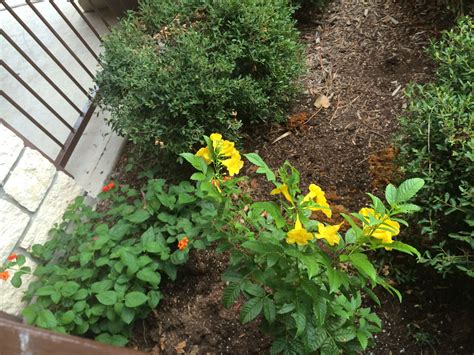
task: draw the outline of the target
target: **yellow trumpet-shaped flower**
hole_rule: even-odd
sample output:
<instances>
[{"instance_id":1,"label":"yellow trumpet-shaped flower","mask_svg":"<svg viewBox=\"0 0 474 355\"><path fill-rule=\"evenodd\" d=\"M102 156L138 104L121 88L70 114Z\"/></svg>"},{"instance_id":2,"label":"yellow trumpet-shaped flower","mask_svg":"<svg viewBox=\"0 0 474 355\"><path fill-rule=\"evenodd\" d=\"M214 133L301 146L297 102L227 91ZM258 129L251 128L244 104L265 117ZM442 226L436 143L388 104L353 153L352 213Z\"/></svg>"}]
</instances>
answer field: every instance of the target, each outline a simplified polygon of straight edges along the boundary
<instances>
[{"instance_id":1,"label":"yellow trumpet-shaped flower","mask_svg":"<svg viewBox=\"0 0 474 355\"><path fill-rule=\"evenodd\" d=\"M375 231L372 231L373 227L366 225L363 228L364 233L368 234L372 233L370 236L379 240L385 244L389 244L393 243L393 236L398 235L400 231L400 227L399 223L388 218L388 216L381 216L380 214L376 214L372 208L362 208L358 213L367 218L372 217L376 219L382 223ZM384 248L388 250L392 249L388 247Z\"/></svg>"},{"instance_id":2,"label":"yellow trumpet-shaped flower","mask_svg":"<svg viewBox=\"0 0 474 355\"><path fill-rule=\"evenodd\" d=\"M291 196L289 193L288 186L285 184L283 184L277 188L273 189L270 194L272 195L283 194L283 195L287 201L293 204L293 201Z\"/></svg>"},{"instance_id":3,"label":"yellow trumpet-shaped flower","mask_svg":"<svg viewBox=\"0 0 474 355\"><path fill-rule=\"evenodd\" d=\"M319 223L318 227L318 231L315 235L317 239L325 239L328 243L329 245L333 246L339 244L340 240L340 236L337 233L343 223L341 223L337 225L330 225L326 226L321 223Z\"/></svg>"},{"instance_id":4,"label":"yellow trumpet-shaped flower","mask_svg":"<svg viewBox=\"0 0 474 355\"><path fill-rule=\"evenodd\" d=\"M304 245L308 244L308 241L313 239L313 234L304 229L300 221L298 215L297 217L294 229L290 230L287 234L287 236L286 240L288 244L293 244Z\"/></svg>"},{"instance_id":5,"label":"yellow trumpet-shaped flower","mask_svg":"<svg viewBox=\"0 0 474 355\"><path fill-rule=\"evenodd\" d=\"M204 148L200 148L195 155L199 157L203 158L207 165L209 165L212 161L210 152L208 148L206 147L202 147Z\"/></svg>"},{"instance_id":6,"label":"yellow trumpet-shaped flower","mask_svg":"<svg viewBox=\"0 0 474 355\"><path fill-rule=\"evenodd\" d=\"M332 212L326 199L324 191L318 186L314 184L310 184L309 187L309 193L304 197L302 202L313 201L319 205L323 207L322 208L318 207L307 207L307 209L314 211L321 211L329 218L331 218L332 214Z\"/></svg>"},{"instance_id":7,"label":"yellow trumpet-shaped flower","mask_svg":"<svg viewBox=\"0 0 474 355\"><path fill-rule=\"evenodd\" d=\"M242 168L244 164L242 160L241 159L240 153L236 150L234 150L234 151L229 159L223 160L221 162L227 169L230 176L232 176L239 173L240 169Z\"/></svg>"}]
</instances>

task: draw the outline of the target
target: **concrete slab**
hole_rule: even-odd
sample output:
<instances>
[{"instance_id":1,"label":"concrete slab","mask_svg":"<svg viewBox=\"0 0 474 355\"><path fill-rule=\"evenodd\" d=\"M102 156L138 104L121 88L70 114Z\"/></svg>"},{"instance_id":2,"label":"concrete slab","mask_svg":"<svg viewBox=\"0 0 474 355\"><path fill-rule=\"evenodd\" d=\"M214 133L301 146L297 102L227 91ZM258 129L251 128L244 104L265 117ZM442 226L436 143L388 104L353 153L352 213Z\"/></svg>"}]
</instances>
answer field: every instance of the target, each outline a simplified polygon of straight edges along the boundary
<instances>
[{"instance_id":1,"label":"concrete slab","mask_svg":"<svg viewBox=\"0 0 474 355\"><path fill-rule=\"evenodd\" d=\"M112 164L116 159L111 153L118 154L123 140L112 133L105 123L102 116L96 116L91 122L66 168L88 192L97 191L112 168ZM88 104L88 98L79 88L35 41L5 8L0 5L0 26L7 34L64 93L82 111ZM0 39L0 58L52 107L66 122L73 126L80 114L17 52L2 35ZM25 0L7 0L7 3L58 60L87 92L93 88L93 79L64 47L26 3ZM69 133L68 128L9 73L4 67L0 67L0 77L1 89L60 141L64 143ZM0 116L49 157L55 159L60 151L60 146L50 139L16 108L6 101L5 97L0 97ZM98 62L49 2L35 2L35 7L93 74L98 68ZM56 4L97 55L101 50L100 41L68 0L55 0ZM108 30L98 15L92 12L84 14L100 35L106 34ZM112 14L106 14L108 23L114 23Z\"/></svg>"}]
</instances>

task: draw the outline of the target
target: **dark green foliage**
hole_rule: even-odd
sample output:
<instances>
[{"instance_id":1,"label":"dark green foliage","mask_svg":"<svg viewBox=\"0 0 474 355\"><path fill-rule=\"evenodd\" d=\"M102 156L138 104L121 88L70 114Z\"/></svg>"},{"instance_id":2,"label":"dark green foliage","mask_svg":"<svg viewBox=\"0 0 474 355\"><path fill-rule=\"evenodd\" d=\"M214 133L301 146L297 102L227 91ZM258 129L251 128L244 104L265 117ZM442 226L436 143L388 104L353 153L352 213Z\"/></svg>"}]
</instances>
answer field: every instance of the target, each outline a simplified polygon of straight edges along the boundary
<instances>
[{"instance_id":1,"label":"dark green foliage","mask_svg":"<svg viewBox=\"0 0 474 355\"><path fill-rule=\"evenodd\" d=\"M444 273L456 268L474 276L474 107L474 21L470 18L462 18L454 29L445 33L440 41L431 45L429 52L438 65L436 81L425 85L413 85L408 91L409 102L408 115L401 119L400 151L400 162L407 176L422 176L427 183L420 200L424 210L428 212L424 221L424 229L435 241L435 246L427 255L427 259L435 268Z\"/></svg>"},{"instance_id":2,"label":"dark green foliage","mask_svg":"<svg viewBox=\"0 0 474 355\"><path fill-rule=\"evenodd\" d=\"M83 198L77 198L65 213L63 222L52 231L52 239L44 245L33 245L33 254L40 263L33 274L38 278L30 284L24 299L32 303L24 309L23 314L28 323L58 332L93 337L97 340L116 345L126 345L135 320L145 318L151 310L156 308L162 297L159 286L163 278L175 280L178 266L187 262L190 247L203 248L207 244L199 238L203 232L208 233L212 230L211 223L217 213L214 205L197 198L195 188L188 182L168 187L163 180L150 180L141 192L124 185L119 192L102 193L100 197L108 199L108 208L97 211L84 204ZM189 245L183 250L177 249L177 242L185 236L189 237ZM23 268L17 272L20 276L28 271Z\"/></svg>"},{"instance_id":3,"label":"dark green foliage","mask_svg":"<svg viewBox=\"0 0 474 355\"><path fill-rule=\"evenodd\" d=\"M302 46L298 43L298 35L291 17L291 9L286 0L225 0L221 1L203 0L166 0L160 1L143 0L137 13L129 14L104 42L105 52L102 58L103 71L97 75L97 83L100 88L100 104L113 112L110 121L115 131L128 137L135 143L151 149L159 139L168 150L175 153L187 151L200 140L203 134L217 131L235 140L243 123L281 121L285 119L285 110L298 91L295 80L303 70Z\"/></svg>"}]
</instances>

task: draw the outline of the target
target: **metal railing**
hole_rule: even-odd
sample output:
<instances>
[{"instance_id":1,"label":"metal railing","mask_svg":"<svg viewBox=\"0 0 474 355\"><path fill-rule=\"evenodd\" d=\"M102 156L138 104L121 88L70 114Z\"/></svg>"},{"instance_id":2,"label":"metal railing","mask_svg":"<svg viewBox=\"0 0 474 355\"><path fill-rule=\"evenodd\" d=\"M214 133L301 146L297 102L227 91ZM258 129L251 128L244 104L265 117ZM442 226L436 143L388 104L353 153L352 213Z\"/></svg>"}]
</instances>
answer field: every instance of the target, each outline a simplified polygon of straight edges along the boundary
<instances>
[{"instance_id":1,"label":"metal railing","mask_svg":"<svg viewBox=\"0 0 474 355\"><path fill-rule=\"evenodd\" d=\"M37 133L58 147L56 157L45 153L44 149L38 149L60 169L65 167L95 110L94 98L96 93L96 88L86 87L89 82L93 87L93 81L97 67L102 34L107 33L114 21L123 11L133 4L125 0L106 1L107 9L100 8L96 0L81 0L83 7L85 2L91 11L86 14L76 0L53 0L43 1L21 0L0 0L0 31L0 35L20 59L8 59L3 55L7 48L0 48L0 65L12 80L24 90L48 113L39 120L34 111L25 107L23 96L19 94L15 96L8 92L11 88L1 83L0 94L11 107L29 121L17 124L16 129L27 141L32 139L23 131L23 127L33 124ZM39 90L35 86L35 80L45 80L48 89ZM23 64L23 69L16 68L22 60L28 62L28 69ZM45 70L43 63L46 59L50 61L49 70ZM30 80L25 79L22 70L28 71ZM5 24L1 19L9 15L9 22ZM58 97L53 105L49 100L52 96ZM60 135L54 132L67 130L67 134ZM33 46L37 49L33 56L30 50ZM0 117L4 122L9 123L8 117ZM68 55L68 61L64 60L64 55ZM36 136L37 141L44 139ZM14 26L17 32L12 34Z\"/></svg>"}]
</instances>

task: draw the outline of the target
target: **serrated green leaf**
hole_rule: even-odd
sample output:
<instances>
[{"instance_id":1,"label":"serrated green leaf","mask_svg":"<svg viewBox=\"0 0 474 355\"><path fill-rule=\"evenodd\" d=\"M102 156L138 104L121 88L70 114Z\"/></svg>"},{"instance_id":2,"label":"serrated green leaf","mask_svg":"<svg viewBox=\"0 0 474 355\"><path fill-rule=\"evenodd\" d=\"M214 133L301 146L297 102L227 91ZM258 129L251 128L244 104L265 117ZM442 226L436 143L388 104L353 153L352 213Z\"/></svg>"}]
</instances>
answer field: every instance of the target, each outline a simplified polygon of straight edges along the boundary
<instances>
[{"instance_id":1,"label":"serrated green leaf","mask_svg":"<svg viewBox=\"0 0 474 355\"><path fill-rule=\"evenodd\" d=\"M61 289L61 294L65 297L70 297L74 295L80 288L80 286L78 283L71 281L69 281L65 283Z\"/></svg>"},{"instance_id":2,"label":"serrated green leaf","mask_svg":"<svg viewBox=\"0 0 474 355\"><path fill-rule=\"evenodd\" d=\"M286 225L286 221L283 217L279 206L272 202L267 201L263 202L257 202L253 203L251 207L258 213L262 211L267 211L274 220L277 227L280 228L284 227Z\"/></svg>"},{"instance_id":3,"label":"serrated green leaf","mask_svg":"<svg viewBox=\"0 0 474 355\"><path fill-rule=\"evenodd\" d=\"M365 254L361 253L355 253L349 255L349 259L354 267L362 274L368 276L371 280L375 282L376 280L377 274L375 269L371 262L370 262Z\"/></svg>"},{"instance_id":4,"label":"serrated green leaf","mask_svg":"<svg viewBox=\"0 0 474 355\"><path fill-rule=\"evenodd\" d=\"M61 315L60 318L61 324L66 325L72 323L75 317L75 313L71 310L69 310Z\"/></svg>"},{"instance_id":5,"label":"serrated green leaf","mask_svg":"<svg viewBox=\"0 0 474 355\"><path fill-rule=\"evenodd\" d=\"M398 187L397 192L397 203L405 202L415 196L420 189L424 186L424 180L419 178L413 178L405 181Z\"/></svg>"},{"instance_id":6,"label":"serrated green leaf","mask_svg":"<svg viewBox=\"0 0 474 355\"><path fill-rule=\"evenodd\" d=\"M320 266L317 260L314 256L302 255L300 259L307 269L308 272L308 276L310 279L316 275L317 275L320 269Z\"/></svg>"},{"instance_id":7,"label":"serrated green leaf","mask_svg":"<svg viewBox=\"0 0 474 355\"><path fill-rule=\"evenodd\" d=\"M327 338L327 333L325 329L321 327L315 328L312 325L308 324L308 328L306 334L306 342L308 347L310 351L315 351L319 349Z\"/></svg>"},{"instance_id":8,"label":"serrated green leaf","mask_svg":"<svg viewBox=\"0 0 474 355\"><path fill-rule=\"evenodd\" d=\"M324 325L327 313L327 301L324 297L319 297L313 301L313 311L316 317L317 323L320 327Z\"/></svg>"},{"instance_id":9,"label":"serrated green leaf","mask_svg":"<svg viewBox=\"0 0 474 355\"><path fill-rule=\"evenodd\" d=\"M261 312L263 307L263 300L260 298L252 298L244 304L244 305L241 309L240 316L241 322L245 324L251 321L257 317Z\"/></svg>"},{"instance_id":10,"label":"serrated green leaf","mask_svg":"<svg viewBox=\"0 0 474 355\"><path fill-rule=\"evenodd\" d=\"M263 313L265 318L270 324L274 322L276 318L276 308L274 304L273 300L269 299L270 298L265 298L263 301Z\"/></svg>"},{"instance_id":11,"label":"serrated green leaf","mask_svg":"<svg viewBox=\"0 0 474 355\"><path fill-rule=\"evenodd\" d=\"M407 244L403 243L399 241L396 241L388 245L391 247L391 248L396 250L412 255L416 255L419 259L421 256L421 255L417 249Z\"/></svg>"},{"instance_id":12,"label":"serrated green leaf","mask_svg":"<svg viewBox=\"0 0 474 355\"><path fill-rule=\"evenodd\" d=\"M397 189L394 185L390 184L386 186L385 193L385 198L391 207L395 206L397 203Z\"/></svg>"},{"instance_id":13,"label":"serrated green leaf","mask_svg":"<svg viewBox=\"0 0 474 355\"><path fill-rule=\"evenodd\" d=\"M363 350L364 350L367 348L368 342L368 337L365 332L361 331L362 330L357 330L356 335L357 338Z\"/></svg>"},{"instance_id":14,"label":"serrated green leaf","mask_svg":"<svg viewBox=\"0 0 474 355\"><path fill-rule=\"evenodd\" d=\"M135 317L135 312L134 310L130 308L124 307L121 312L120 316L123 321L127 324L131 324Z\"/></svg>"},{"instance_id":15,"label":"serrated green leaf","mask_svg":"<svg viewBox=\"0 0 474 355\"><path fill-rule=\"evenodd\" d=\"M288 348L286 340L284 339L278 338L280 339L275 339L272 343L270 350L270 354L272 355L274 354L287 353L287 350Z\"/></svg>"},{"instance_id":16,"label":"serrated green leaf","mask_svg":"<svg viewBox=\"0 0 474 355\"><path fill-rule=\"evenodd\" d=\"M332 293L338 290L342 284L342 280L341 278L340 271L337 270L332 267L327 268L328 274L328 278L330 289L329 293Z\"/></svg>"},{"instance_id":17,"label":"serrated green leaf","mask_svg":"<svg viewBox=\"0 0 474 355\"><path fill-rule=\"evenodd\" d=\"M295 322L297 330L296 333L296 337L300 336L304 331L306 327L306 317L302 312L298 311L297 313L294 313L291 315Z\"/></svg>"},{"instance_id":18,"label":"serrated green leaf","mask_svg":"<svg viewBox=\"0 0 474 355\"><path fill-rule=\"evenodd\" d=\"M326 337L326 338L324 342L321 347L321 355L339 355L340 353L339 349L338 349L337 345L334 341L332 337Z\"/></svg>"},{"instance_id":19,"label":"serrated green leaf","mask_svg":"<svg viewBox=\"0 0 474 355\"><path fill-rule=\"evenodd\" d=\"M335 331L332 335L332 336L337 342L344 343L349 341L355 338L356 336L356 329L353 327L344 327L346 328L341 328Z\"/></svg>"},{"instance_id":20,"label":"serrated green leaf","mask_svg":"<svg viewBox=\"0 0 474 355\"><path fill-rule=\"evenodd\" d=\"M182 157L187 161L197 170L204 173L205 174L207 170L207 165L205 161L202 157L199 157L191 153L181 153L180 156Z\"/></svg>"},{"instance_id":21,"label":"serrated green leaf","mask_svg":"<svg viewBox=\"0 0 474 355\"><path fill-rule=\"evenodd\" d=\"M112 288L113 284L112 280L105 280L97 282L96 282L91 285L91 292L94 293L99 293L108 290Z\"/></svg>"},{"instance_id":22,"label":"serrated green leaf","mask_svg":"<svg viewBox=\"0 0 474 355\"><path fill-rule=\"evenodd\" d=\"M259 155L255 153L247 153L249 154L244 154L244 155L250 162L260 168L255 172L262 174L265 174L268 181L273 182L276 180L275 174L272 171Z\"/></svg>"}]
</instances>

